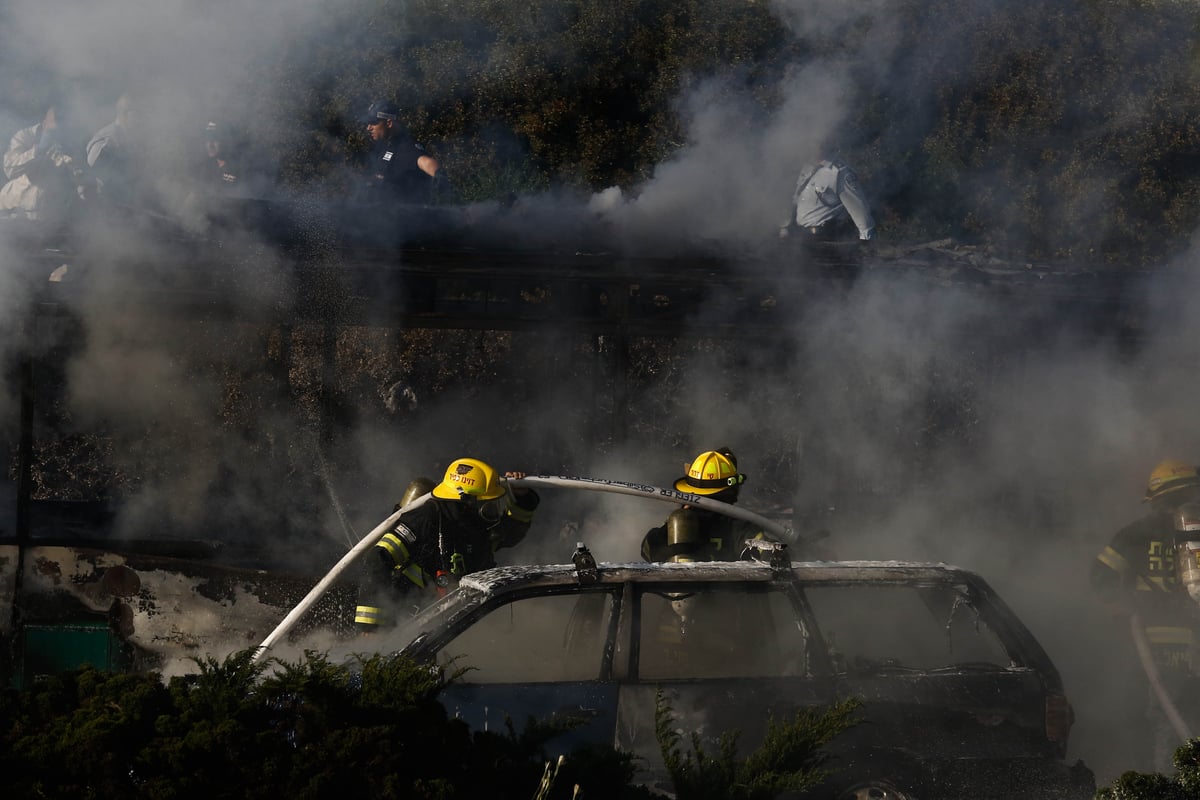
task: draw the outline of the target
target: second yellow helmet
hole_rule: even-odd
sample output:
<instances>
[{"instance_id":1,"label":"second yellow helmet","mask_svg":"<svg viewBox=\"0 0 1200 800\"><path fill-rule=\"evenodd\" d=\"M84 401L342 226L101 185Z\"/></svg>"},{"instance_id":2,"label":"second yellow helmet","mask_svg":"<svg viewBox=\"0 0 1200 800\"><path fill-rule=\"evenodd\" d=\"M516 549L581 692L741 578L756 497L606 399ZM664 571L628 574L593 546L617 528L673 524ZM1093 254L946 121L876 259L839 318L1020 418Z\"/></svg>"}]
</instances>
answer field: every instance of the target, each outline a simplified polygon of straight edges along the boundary
<instances>
[{"instance_id":1,"label":"second yellow helmet","mask_svg":"<svg viewBox=\"0 0 1200 800\"><path fill-rule=\"evenodd\" d=\"M1150 501L1177 490L1194 486L1200 486L1200 473L1194 465L1178 460L1164 460L1155 467L1149 477L1144 501Z\"/></svg>"},{"instance_id":2,"label":"second yellow helmet","mask_svg":"<svg viewBox=\"0 0 1200 800\"><path fill-rule=\"evenodd\" d=\"M745 475L738 472L735 462L726 454L716 451L706 451L695 458L688 470L688 474L675 482L675 488L680 491L703 495L712 495L738 486L745 481Z\"/></svg>"}]
</instances>

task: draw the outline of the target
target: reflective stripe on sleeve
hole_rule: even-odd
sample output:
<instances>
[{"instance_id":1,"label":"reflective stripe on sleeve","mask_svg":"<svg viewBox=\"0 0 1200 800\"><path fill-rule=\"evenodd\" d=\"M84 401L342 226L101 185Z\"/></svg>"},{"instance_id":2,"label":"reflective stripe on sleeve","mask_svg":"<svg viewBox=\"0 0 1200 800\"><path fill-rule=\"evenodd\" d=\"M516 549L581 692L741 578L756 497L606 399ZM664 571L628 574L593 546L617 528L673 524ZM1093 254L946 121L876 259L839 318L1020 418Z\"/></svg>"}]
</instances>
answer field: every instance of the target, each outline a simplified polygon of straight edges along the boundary
<instances>
[{"instance_id":1,"label":"reflective stripe on sleeve","mask_svg":"<svg viewBox=\"0 0 1200 800\"><path fill-rule=\"evenodd\" d=\"M404 567L398 566L395 569L400 572L410 581L420 588L424 588L429 577L427 573L418 565L413 562Z\"/></svg>"},{"instance_id":2,"label":"reflective stripe on sleeve","mask_svg":"<svg viewBox=\"0 0 1200 800\"><path fill-rule=\"evenodd\" d=\"M386 551L397 566L402 566L410 560L410 556L409 551L406 545L399 537L392 533L387 533L382 537L377 545Z\"/></svg>"},{"instance_id":3,"label":"reflective stripe on sleeve","mask_svg":"<svg viewBox=\"0 0 1200 800\"><path fill-rule=\"evenodd\" d=\"M1194 639L1193 631L1187 627L1165 626L1152 626L1145 629L1148 642L1152 644L1158 644L1191 645Z\"/></svg>"},{"instance_id":4,"label":"reflective stripe on sleeve","mask_svg":"<svg viewBox=\"0 0 1200 800\"><path fill-rule=\"evenodd\" d=\"M382 548L389 554L395 565L393 569L403 574L407 579L420 588L424 588L430 577L420 566L412 561L409 549L403 540L393 533L386 533L376 546Z\"/></svg>"},{"instance_id":5,"label":"reflective stripe on sleeve","mask_svg":"<svg viewBox=\"0 0 1200 800\"><path fill-rule=\"evenodd\" d=\"M383 612L381 608L361 605L356 607L355 620L355 624L372 625L378 625L382 623L383 619Z\"/></svg>"},{"instance_id":6,"label":"reflective stripe on sleeve","mask_svg":"<svg viewBox=\"0 0 1200 800\"><path fill-rule=\"evenodd\" d=\"M515 504L512 504L507 507L506 515L516 521L522 523L528 523L532 521L534 512L523 508Z\"/></svg>"},{"instance_id":7,"label":"reflective stripe on sleeve","mask_svg":"<svg viewBox=\"0 0 1200 800\"><path fill-rule=\"evenodd\" d=\"M1126 575L1130 570L1130 566L1127 560L1118 552L1109 545L1097 556L1097 560L1117 573L1122 576Z\"/></svg>"}]
</instances>

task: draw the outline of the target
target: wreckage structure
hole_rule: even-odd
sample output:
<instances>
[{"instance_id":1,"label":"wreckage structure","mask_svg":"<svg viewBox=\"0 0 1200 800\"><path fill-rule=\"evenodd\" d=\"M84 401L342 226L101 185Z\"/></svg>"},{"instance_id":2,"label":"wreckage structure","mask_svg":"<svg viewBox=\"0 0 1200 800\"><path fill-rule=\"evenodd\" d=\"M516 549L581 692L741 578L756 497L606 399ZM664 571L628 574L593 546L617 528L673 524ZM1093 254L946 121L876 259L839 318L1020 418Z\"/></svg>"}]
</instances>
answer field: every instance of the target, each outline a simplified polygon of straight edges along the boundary
<instances>
[{"instance_id":1,"label":"wreckage structure","mask_svg":"<svg viewBox=\"0 0 1200 800\"><path fill-rule=\"evenodd\" d=\"M1146 324L1148 275L1014 264L947 242L880 248L867 256L840 244L814 248L783 241L750 259L700 252L663 258L591 249L460 248L447 243L394 247L348 246L311 232L283 245L239 238L151 236L104 251L32 244L22 250L20 305L14 314L10 374L20 397L7 419L9 467L0 540L0 628L3 677L14 686L87 662L111 669L178 669L186 659L259 643L321 576L294 560L253 547L256 527L287 526L275 517L208 520L191 527L178 519L131 529L116 524L126 511L104 462L104 431L81 436L63 408L63 375L80 343L78 319L101 311L136 329L219 330L253 330L247 340L270 354L243 372L242 386L266 384L300 408L312 435L311 473L326 470L341 425L358 354L346 337L456 335L435 369L394 381L395 373L372 373L389 410L429 392L423 383L446 384L446 371L476 370L478 381L489 381L488 353L462 356L462 340L483 351L482 336L520 336L527 347L573 365L568 378L586 404L575 432L597 446L642 434L653 410L638 398L647 374L681 342L716 341L756 354L757 363L796 357L782 331L794 329L866 280L882 288L910 284L957 299L982 296L1009 309L1022 334L998 326L971 331L984 358L1013 352L1063 330L1111 339L1117 346L1135 346ZM345 633L353 614L353 585L329 592L296 629ZM336 538L304 543L311 563L333 564L348 548ZM184 450L202 445L203 427L181 436ZM798 528L805 523L789 497L778 502ZM328 510L318 490L309 500L314 518Z\"/></svg>"}]
</instances>

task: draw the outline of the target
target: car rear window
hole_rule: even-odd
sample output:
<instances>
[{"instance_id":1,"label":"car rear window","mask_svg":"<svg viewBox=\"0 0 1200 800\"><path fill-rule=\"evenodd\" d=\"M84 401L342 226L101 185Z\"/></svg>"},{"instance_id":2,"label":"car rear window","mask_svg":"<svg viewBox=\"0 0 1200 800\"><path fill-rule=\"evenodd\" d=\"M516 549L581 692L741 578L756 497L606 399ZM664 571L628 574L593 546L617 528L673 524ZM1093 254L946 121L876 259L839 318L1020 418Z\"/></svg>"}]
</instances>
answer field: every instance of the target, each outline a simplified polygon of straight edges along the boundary
<instances>
[{"instance_id":1,"label":"car rear window","mask_svg":"<svg viewBox=\"0 0 1200 800\"><path fill-rule=\"evenodd\" d=\"M886 668L909 668L923 670L969 666L1007 668L1012 660L1001 642L981 618L964 593L951 586L848 584L806 587L805 593L814 613L817 627L827 643L836 670L851 673Z\"/></svg>"},{"instance_id":2,"label":"car rear window","mask_svg":"<svg viewBox=\"0 0 1200 800\"><path fill-rule=\"evenodd\" d=\"M591 592L547 595L517 599L492 609L443 646L438 655L439 664L471 668L462 681L475 684L564 682L594 680L600 677L613 604L612 594Z\"/></svg>"}]
</instances>

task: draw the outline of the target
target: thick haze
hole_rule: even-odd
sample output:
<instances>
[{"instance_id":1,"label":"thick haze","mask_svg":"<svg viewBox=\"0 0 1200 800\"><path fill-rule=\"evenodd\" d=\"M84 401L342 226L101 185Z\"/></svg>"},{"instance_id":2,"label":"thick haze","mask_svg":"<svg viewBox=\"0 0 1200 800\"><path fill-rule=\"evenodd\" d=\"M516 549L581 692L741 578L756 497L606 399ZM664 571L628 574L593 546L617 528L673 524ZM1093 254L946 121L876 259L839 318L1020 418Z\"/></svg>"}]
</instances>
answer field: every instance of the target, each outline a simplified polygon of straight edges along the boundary
<instances>
[{"instance_id":1,"label":"thick haze","mask_svg":"<svg viewBox=\"0 0 1200 800\"><path fill-rule=\"evenodd\" d=\"M1029 625L1060 667L1078 715L1072 750L1106 779L1131 766L1112 702L1126 687L1102 668L1115 644L1087 593L1089 562L1117 528L1144 512L1138 501L1151 467L1165 457L1200 460L1200 431L1194 423L1200 319L1185 306L1192 292L1166 291L1151 297L1137 350L1054 330L1031 337L1013 308L978 290L934 288L919 277L862 280L777 336L775 347L791 358L747 351L733 372L723 350L696 347L676 374L638 384L647 394L630 398L631 415L676 404L657 425L674 446L648 448L637 435L600 450L587 441L582 393L561 377L583 355L565 350L541 360L547 371L541 392L518 399L500 382L418 400L417 408L372 415L340 438L333 471L322 470L311 417L295 395L249 412L238 406L237 381L269 383L269 335L249 328L126 318L119 306L125 275L97 278L95 290L75 309L85 334L66 371L71 424L103 427L142 449L109 454L117 468L169 461L132 499L121 532L142 537L167 508L186 517L216 503L253 522L264 509L291 508L297 497L292 478L330 487L357 536L386 516L410 476L433 477L457 455L479 455L502 469L668 484L696 452L728 444L749 476L742 503L751 509L792 503L822 510L838 557L941 560L980 571ZM782 105L764 120L735 76L716 76L677 103L688 121L688 142L633 196L602 192L591 204L624 242L652 250L703 240L729 252L766 251L785 215L799 165L841 149L834 137L856 101L850 73L874 75L887 90L890 32L883 28L863 42L863 52L837 62L795 64L784 79ZM4 135L39 118L37 81L64 77L90 131L108 123L119 92L136 84L171 113L195 114L203 104L237 104L220 91L254 55L287 45L290 34L320 21L328 4L313 2L34 3L9 2L0 19L0 67L29 75L24 97L0 98ZM535 527L525 548L503 554L509 563L535 557L563 561L578 538L604 560L635 559L641 534L671 509L615 496L545 497L544 528ZM800 37L837 36L861 14L887 14L884 0L858 5L776 1L773 5ZM32 284L21 252L0 242L0 320L9 349L26 343L19 319ZM474 350L496 354L543 347L536 334L463 336ZM286 264L263 250L261 296L287 292ZM251 437L221 434L219 419L244 412L257 418ZM335 503L312 499L334 543L346 538ZM799 459L799 486L777 486L780 464L766 462L766 455ZM420 370L418 351L404 368L378 378L381 397L392 382ZM0 409L12 419L16 388L8 384ZM954 57L957 39L925 41ZM214 374L188 367L209 362L227 364ZM1170 267L1175 275L1191 268L1191 255ZM579 522L580 532L558 532L563 520ZM583 206L558 209L563 217L590 212ZM329 562L301 565L322 572Z\"/></svg>"}]
</instances>

